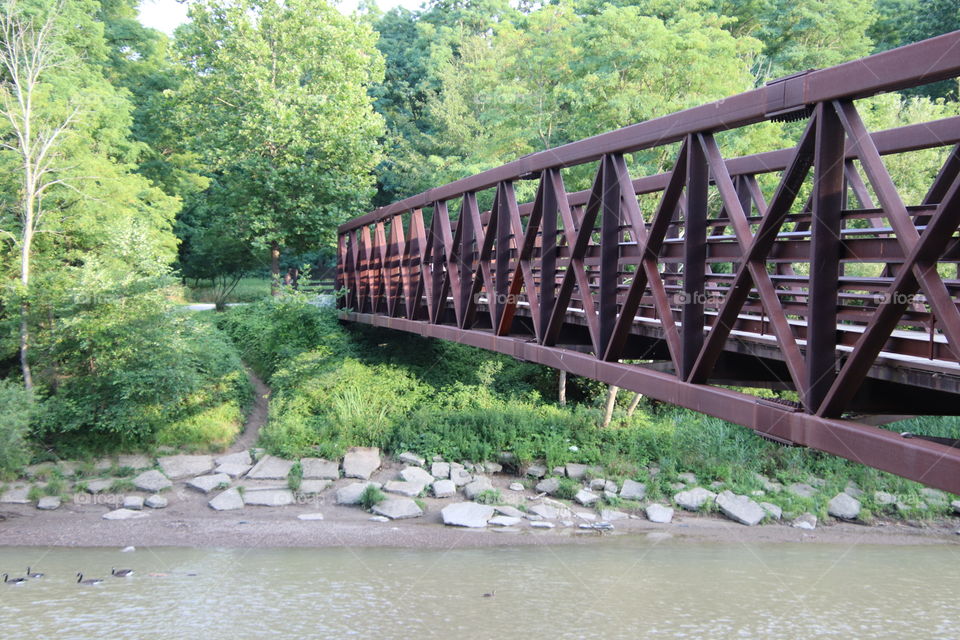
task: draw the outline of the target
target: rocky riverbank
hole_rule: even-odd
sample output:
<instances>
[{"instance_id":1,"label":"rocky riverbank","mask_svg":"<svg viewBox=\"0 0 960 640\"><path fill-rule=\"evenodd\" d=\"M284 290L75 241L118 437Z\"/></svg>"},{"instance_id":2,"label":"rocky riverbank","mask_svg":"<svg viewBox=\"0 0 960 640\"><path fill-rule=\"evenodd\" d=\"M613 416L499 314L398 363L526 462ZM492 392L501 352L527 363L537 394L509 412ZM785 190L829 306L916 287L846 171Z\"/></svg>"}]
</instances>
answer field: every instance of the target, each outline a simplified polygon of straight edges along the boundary
<instances>
[{"instance_id":1,"label":"rocky riverbank","mask_svg":"<svg viewBox=\"0 0 960 640\"><path fill-rule=\"evenodd\" d=\"M818 492L816 480L784 486L764 477L765 490L739 496L716 482L702 487L692 474L680 474L672 498L650 500L645 483L599 477L602 470L574 464L552 470L532 464L519 475L505 473L501 463L461 463L439 460L428 461L408 452L391 461L374 449L356 448L339 461L306 458L296 461L275 458L255 449L216 457L207 455L123 456L89 465L70 463L34 465L21 482L7 484L0 495L0 537L4 544L83 546L118 545L254 546L455 546L575 542L626 534L783 542L796 541L838 542L856 535L859 542L909 544L924 542L960 543L956 518L907 521L872 518L869 523L858 521L860 489L852 485L829 500L829 516L824 522L811 513L787 513L764 497L784 491L806 497ZM929 489L928 500L948 500L948 495ZM61 488L60 495L46 495L52 484Z\"/></svg>"}]
</instances>

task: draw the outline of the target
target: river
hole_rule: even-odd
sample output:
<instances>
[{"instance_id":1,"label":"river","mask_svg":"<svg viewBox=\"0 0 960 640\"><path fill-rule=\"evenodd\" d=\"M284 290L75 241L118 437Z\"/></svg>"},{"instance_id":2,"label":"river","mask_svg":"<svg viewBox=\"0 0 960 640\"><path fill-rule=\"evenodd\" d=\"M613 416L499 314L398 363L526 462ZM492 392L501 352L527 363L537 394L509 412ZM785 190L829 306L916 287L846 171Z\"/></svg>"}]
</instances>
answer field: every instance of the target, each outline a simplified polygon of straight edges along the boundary
<instances>
[{"instance_id":1,"label":"river","mask_svg":"<svg viewBox=\"0 0 960 640\"><path fill-rule=\"evenodd\" d=\"M960 546L945 544L913 547L809 544L724 544L633 537L600 541L596 544L444 550L363 548L289 549L240 549L142 548L127 554L115 549L0 548L0 570L20 577L28 564L47 575L20 586L0 585L0 635L12 638L197 638L205 640L224 638L516 638L956 638L960 633ZM77 585L76 572L105 579L100 586ZM132 578L110 578L110 567L135 569Z\"/></svg>"}]
</instances>

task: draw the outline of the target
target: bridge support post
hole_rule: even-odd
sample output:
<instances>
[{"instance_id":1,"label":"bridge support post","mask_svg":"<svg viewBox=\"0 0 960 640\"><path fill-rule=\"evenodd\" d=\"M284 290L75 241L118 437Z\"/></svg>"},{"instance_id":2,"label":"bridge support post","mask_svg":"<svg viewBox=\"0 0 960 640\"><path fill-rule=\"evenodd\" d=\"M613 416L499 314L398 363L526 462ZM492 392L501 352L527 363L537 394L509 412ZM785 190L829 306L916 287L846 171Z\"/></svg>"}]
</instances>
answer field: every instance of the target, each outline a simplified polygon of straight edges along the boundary
<instances>
[{"instance_id":1,"label":"bridge support post","mask_svg":"<svg viewBox=\"0 0 960 640\"><path fill-rule=\"evenodd\" d=\"M708 195L708 166L705 154L694 134L687 138L687 167L686 184L687 196L684 227L683 295L681 302L681 321L682 353L680 378L686 380L691 375L704 341L705 274L707 251L706 243Z\"/></svg>"},{"instance_id":2,"label":"bridge support post","mask_svg":"<svg viewBox=\"0 0 960 640\"><path fill-rule=\"evenodd\" d=\"M803 401L808 411L815 412L827 394L836 375L836 333L840 258L841 208L843 204L845 135L840 119L832 105L820 103L817 107L817 128L815 141L814 178L811 224L810 263L806 357L806 377Z\"/></svg>"}]
</instances>

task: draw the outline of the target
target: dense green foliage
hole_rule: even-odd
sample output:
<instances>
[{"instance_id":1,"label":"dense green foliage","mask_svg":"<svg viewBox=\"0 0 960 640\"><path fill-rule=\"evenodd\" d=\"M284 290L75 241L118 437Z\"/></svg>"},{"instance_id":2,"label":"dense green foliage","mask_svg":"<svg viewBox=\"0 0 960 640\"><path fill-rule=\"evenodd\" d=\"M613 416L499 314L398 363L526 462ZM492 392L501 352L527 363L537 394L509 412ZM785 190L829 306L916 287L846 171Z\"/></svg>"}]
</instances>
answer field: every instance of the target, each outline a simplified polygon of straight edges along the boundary
<instances>
[{"instance_id":1,"label":"dense green foliage","mask_svg":"<svg viewBox=\"0 0 960 640\"><path fill-rule=\"evenodd\" d=\"M4 479L16 472L29 461L29 456L27 442L30 420L33 409L32 403L28 393L19 385L9 380L0 380L0 479Z\"/></svg>"},{"instance_id":2,"label":"dense green foliage","mask_svg":"<svg viewBox=\"0 0 960 640\"><path fill-rule=\"evenodd\" d=\"M175 118L183 137L183 147L201 157L210 187L189 201L184 222L193 259L184 261L185 276L209 278L221 269L235 274L252 261L243 248L288 248L301 252L333 241L332 228L359 212L372 194L372 169L378 158L377 140L382 128L381 118L373 111L367 88L382 78L382 62L374 47L375 35L367 25L344 16L324 0L241 0L237 1L207 0L190 5L191 22L179 30L175 48L184 79L177 92ZM210 273L209 262L225 260Z\"/></svg>"},{"instance_id":3,"label":"dense green foliage","mask_svg":"<svg viewBox=\"0 0 960 640\"><path fill-rule=\"evenodd\" d=\"M387 122L386 157L378 169L381 205L528 154L749 89L781 76L838 63L960 28L957 2L908 0L681 0L558 0L540 5L521 3L517 9L493 0L450 2L439 0L414 13L400 8L370 18L381 36L377 45L386 60L385 81L375 89L376 106ZM726 137L727 151L739 153L760 151L796 143L789 126L766 124ZM661 171L671 156L639 153L630 159L635 170ZM930 98L957 98L956 80L920 88L910 93ZM586 188L590 175L574 173L567 187ZM898 123L893 119L875 123L884 129Z\"/></svg>"},{"instance_id":4,"label":"dense green foliage","mask_svg":"<svg viewBox=\"0 0 960 640\"><path fill-rule=\"evenodd\" d=\"M0 151L5 177L0 186L4 206L0 209L2 289L0 295L0 373L8 375L0 414L22 416L10 387L20 371L14 363L22 316L26 320L34 382L29 424L30 441L58 454L148 447L160 442L205 446L226 444L238 430L249 394L248 383L234 348L210 323L176 314L167 301L178 241L172 230L180 203L139 172L150 151L132 133L136 121L130 86L137 85L147 60L129 52L129 43L138 39L156 40L158 36L133 27L130 17L134 2L82 0L65 3L25 1L4 4L5 15L17 17L28 31L52 16L48 45L55 61L39 75L32 115L22 109L0 121L0 136L9 144L17 118L31 115L38 141L66 122L56 144L47 185L37 204L39 213L32 245L23 243L28 230L20 209L24 189L17 184L17 148ZM10 74L3 75L3 90L12 96L23 90ZM31 275L27 280L18 255L27 246ZM10 419L10 430L25 436L21 419ZM20 452L11 435L9 459L19 458Z\"/></svg>"}]
</instances>

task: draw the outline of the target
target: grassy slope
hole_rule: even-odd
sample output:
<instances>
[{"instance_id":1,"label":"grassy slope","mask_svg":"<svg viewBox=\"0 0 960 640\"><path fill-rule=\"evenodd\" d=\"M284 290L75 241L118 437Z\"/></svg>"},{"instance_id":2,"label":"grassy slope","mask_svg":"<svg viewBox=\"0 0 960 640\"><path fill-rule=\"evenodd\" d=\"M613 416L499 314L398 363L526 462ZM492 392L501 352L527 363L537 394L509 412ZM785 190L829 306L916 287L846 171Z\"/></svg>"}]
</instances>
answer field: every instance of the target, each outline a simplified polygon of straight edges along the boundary
<instances>
[{"instance_id":1,"label":"grassy slope","mask_svg":"<svg viewBox=\"0 0 960 640\"><path fill-rule=\"evenodd\" d=\"M743 427L668 405L645 401L630 419L620 406L610 427L599 428L604 387L590 380L574 379L568 394L576 401L564 408L553 403L555 371L460 345L366 327L341 327L332 312L321 312L294 296L273 302L266 301L221 315L221 326L234 338L244 357L273 387L270 422L262 433L264 445L277 454L293 457L304 455L339 456L348 445L371 445L395 452L409 449L427 457L438 454L453 460L490 460L507 450L523 462L542 459L550 467L573 461L603 466L603 476L646 481L652 498L672 495L678 472L694 472L704 486L716 480L743 494L762 489L758 472L786 484L820 478L827 484L817 499L805 500L783 492L763 497L792 513L809 510L825 515L826 499L845 488L851 479L867 492L862 498L867 516L887 510L873 501L875 489L895 493L906 507L899 515L912 517L946 512L946 507L922 509L921 485L838 458L805 449L784 447L762 440ZM960 434L956 419L913 423L913 431ZM651 477L650 466L661 470Z\"/></svg>"}]
</instances>

